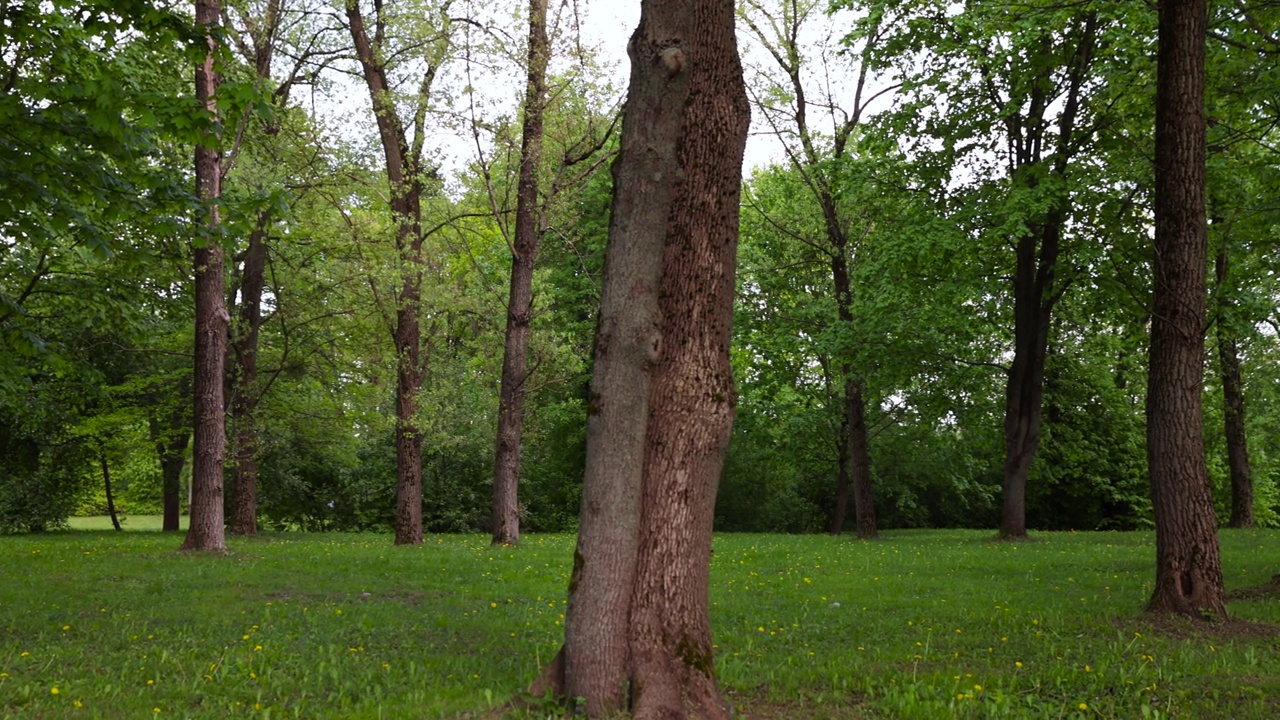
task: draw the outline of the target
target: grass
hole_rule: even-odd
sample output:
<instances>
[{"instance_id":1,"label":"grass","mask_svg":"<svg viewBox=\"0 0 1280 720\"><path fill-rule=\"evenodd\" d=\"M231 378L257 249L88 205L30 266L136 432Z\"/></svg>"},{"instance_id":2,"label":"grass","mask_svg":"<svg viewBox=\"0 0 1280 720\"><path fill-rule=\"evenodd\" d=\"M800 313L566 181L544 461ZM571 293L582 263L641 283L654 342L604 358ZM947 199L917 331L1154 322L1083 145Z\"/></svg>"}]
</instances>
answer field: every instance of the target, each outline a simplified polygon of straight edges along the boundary
<instances>
[{"instance_id":1,"label":"grass","mask_svg":"<svg viewBox=\"0 0 1280 720\"><path fill-rule=\"evenodd\" d=\"M0 539L0 717L31 719L122 718L427 718L469 716L497 706L522 688L559 647L572 540L570 536L529 536L519 548L493 548L480 536L433 536L420 548L394 548L386 535L288 534L232 541L229 556L180 555L180 536L155 532L72 531ZM873 543L821 536L725 535L716 537L711 596L719 681L739 718L1272 718L1280 715L1280 634L1268 624L1151 622L1140 615L1152 584L1153 539L1150 533L1044 533L1028 544L991 543L988 531L899 531ZM1280 531L1224 531L1222 541L1228 588L1260 587L1280 568ZM1280 597L1256 593L1229 606L1239 620L1280 624Z\"/></svg>"}]
</instances>

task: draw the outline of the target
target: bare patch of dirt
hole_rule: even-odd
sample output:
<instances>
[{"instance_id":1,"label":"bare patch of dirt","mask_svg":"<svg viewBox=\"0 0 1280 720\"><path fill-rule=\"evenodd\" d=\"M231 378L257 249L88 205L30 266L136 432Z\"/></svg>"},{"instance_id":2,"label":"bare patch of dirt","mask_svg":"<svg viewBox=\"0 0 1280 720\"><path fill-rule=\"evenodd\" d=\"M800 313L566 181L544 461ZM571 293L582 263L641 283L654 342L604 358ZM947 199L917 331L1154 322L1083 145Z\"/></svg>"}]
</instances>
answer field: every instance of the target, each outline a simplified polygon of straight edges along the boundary
<instances>
[{"instance_id":1,"label":"bare patch of dirt","mask_svg":"<svg viewBox=\"0 0 1280 720\"><path fill-rule=\"evenodd\" d=\"M728 690L724 691L725 700L735 720L796 720L802 718L808 720L860 720L868 716L864 713L865 698L855 692L842 697L825 697L818 699L803 696L784 701L770 698L768 686L762 686L753 690L744 691Z\"/></svg>"},{"instance_id":2,"label":"bare patch of dirt","mask_svg":"<svg viewBox=\"0 0 1280 720\"><path fill-rule=\"evenodd\" d=\"M1213 644L1221 644L1227 641L1238 640L1249 641L1261 639L1273 639L1280 635L1280 626L1234 618L1222 619L1198 619L1185 616L1147 613L1137 618L1121 620L1120 625L1127 629L1183 641L1198 641Z\"/></svg>"},{"instance_id":3,"label":"bare patch of dirt","mask_svg":"<svg viewBox=\"0 0 1280 720\"><path fill-rule=\"evenodd\" d=\"M1258 600L1276 598L1280 598L1280 574L1274 576L1270 581L1261 585L1233 590L1227 593L1227 601L1242 600Z\"/></svg>"}]
</instances>

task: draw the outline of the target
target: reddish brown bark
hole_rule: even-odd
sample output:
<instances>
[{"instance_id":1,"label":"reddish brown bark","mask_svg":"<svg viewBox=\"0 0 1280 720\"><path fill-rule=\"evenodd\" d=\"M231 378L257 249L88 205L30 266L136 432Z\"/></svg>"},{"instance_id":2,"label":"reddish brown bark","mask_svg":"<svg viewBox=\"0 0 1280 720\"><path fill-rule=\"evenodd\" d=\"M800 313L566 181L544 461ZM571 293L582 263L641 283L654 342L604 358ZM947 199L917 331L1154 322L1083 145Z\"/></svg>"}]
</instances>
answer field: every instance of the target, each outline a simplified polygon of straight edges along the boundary
<instances>
[{"instance_id":1,"label":"reddish brown bark","mask_svg":"<svg viewBox=\"0 0 1280 720\"><path fill-rule=\"evenodd\" d=\"M1219 368L1223 387L1225 438L1232 493L1231 512L1228 526L1234 528L1255 528L1251 464L1249 458L1245 420L1244 394L1238 345L1228 319L1231 308L1226 286L1229 260L1225 238L1215 261L1215 270L1219 291L1218 311L1215 326L1217 332Z\"/></svg>"},{"instance_id":2,"label":"reddish brown bark","mask_svg":"<svg viewBox=\"0 0 1280 720\"><path fill-rule=\"evenodd\" d=\"M749 115L734 34L734 10L732 1L643 0L640 25L631 40L632 78L624 118L621 152L615 166L615 194L588 424L588 454L579 540L570 587L564 652L541 679L567 698L582 698L587 715L600 716L622 708L628 698L634 718L727 718L714 679L707 592L714 499L733 418L734 394L728 356L736 249L741 162Z\"/></svg>"},{"instance_id":3,"label":"reddish brown bark","mask_svg":"<svg viewBox=\"0 0 1280 720\"><path fill-rule=\"evenodd\" d=\"M1165 0L1159 4L1159 45L1157 65L1154 288L1147 404L1148 457L1156 533L1156 581L1148 612L1222 617L1226 615L1218 541L1204 453L1201 407L1206 309L1205 290L1207 250L1205 204L1205 131L1204 86L1207 10L1205 0Z\"/></svg>"},{"instance_id":4,"label":"reddish brown bark","mask_svg":"<svg viewBox=\"0 0 1280 720\"><path fill-rule=\"evenodd\" d=\"M492 537L493 544L516 544L520 536L518 496L521 439L527 368L527 355L532 313L532 281L535 262L541 239L538 206L538 171L542 161L543 131L543 112L547 90L545 77L550 51L546 28L547 0L529 0L529 34L521 161L518 184L516 218L499 407L499 415L493 484Z\"/></svg>"},{"instance_id":5,"label":"reddish brown bark","mask_svg":"<svg viewBox=\"0 0 1280 720\"><path fill-rule=\"evenodd\" d=\"M194 250L196 312L195 317L194 426L190 520L188 532L182 546L184 550L225 550L223 479L226 443L223 383L228 320L223 291L224 259L217 235L220 227L220 214L216 203L221 194L220 156L215 142L199 142L195 150L195 172L197 196L204 205L207 236ZM196 0L195 22L207 35L208 50L195 72L196 98L213 119L218 117L215 97L218 81L214 68L215 41L212 32L219 22L219 4L217 0Z\"/></svg>"},{"instance_id":6,"label":"reddish brown bark","mask_svg":"<svg viewBox=\"0 0 1280 720\"><path fill-rule=\"evenodd\" d=\"M393 339L397 355L396 426L397 471L395 525L395 544L400 545L423 543L421 469L422 437L415 418L418 410L418 396L425 372L419 314L425 260L421 220L423 117L437 67L430 58L419 92L413 144L409 144L408 135L392 100L387 75L385 48L375 46L383 37L382 3L376 3L375 40L371 40L357 0L348 0L345 5L349 28L370 96L385 160L385 167L391 190L390 207L397 224L396 245L400 258L401 282L397 297Z\"/></svg>"}]
</instances>

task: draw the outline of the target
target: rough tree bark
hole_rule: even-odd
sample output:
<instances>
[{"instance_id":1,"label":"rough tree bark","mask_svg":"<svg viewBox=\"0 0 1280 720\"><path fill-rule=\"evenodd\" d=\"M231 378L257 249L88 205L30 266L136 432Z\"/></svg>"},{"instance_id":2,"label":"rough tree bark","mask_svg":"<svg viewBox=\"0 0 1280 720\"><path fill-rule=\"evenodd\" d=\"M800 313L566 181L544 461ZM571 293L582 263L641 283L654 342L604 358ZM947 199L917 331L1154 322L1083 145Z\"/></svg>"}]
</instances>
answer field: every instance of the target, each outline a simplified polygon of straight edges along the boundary
<instances>
[{"instance_id":1,"label":"rough tree bark","mask_svg":"<svg viewBox=\"0 0 1280 720\"><path fill-rule=\"evenodd\" d=\"M181 549L225 551L223 477L226 445L224 394L224 367L229 319L223 294L224 258L217 236L221 218L216 203L221 193L220 155L215 143L197 143L195 151L195 173L197 196L205 207L207 236L194 250L196 313L194 391L194 428L192 474L192 492L189 529ZM208 50L195 72L196 97L213 119L218 117L215 96L218 80L214 67L215 41L212 31L219 23L219 0L195 0L195 24L206 33Z\"/></svg>"},{"instance_id":2,"label":"rough tree bark","mask_svg":"<svg viewBox=\"0 0 1280 720\"><path fill-rule=\"evenodd\" d=\"M1245 421L1244 395L1238 344L1229 322L1230 304L1226 290L1229 261L1227 243L1225 237L1215 260L1215 271L1219 292L1215 328L1217 333L1219 366L1223 388L1225 437L1232 491L1231 515L1227 526L1234 528L1255 528L1251 464L1249 459Z\"/></svg>"},{"instance_id":3,"label":"rough tree bark","mask_svg":"<svg viewBox=\"0 0 1280 720\"><path fill-rule=\"evenodd\" d=\"M430 58L417 92L412 145L393 101L386 68L385 27L382 2L375 3L374 34L371 40L358 0L347 0L345 6L348 25L370 97L383 150L391 192L390 207L397 223L396 244L400 259L401 283L397 298L393 339L397 354L397 388L395 441L397 456L397 477L395 539L397 545L415 545L423 542L421 465L422 437L416 419L419 392L425 375L419 314L422 281L426 262L423 251L424 237L421 226L421 197L423 190L422 152L427 101L439 66L436 58ZM449 44L446 28L429 45ZM447 2L441 8L441 16L447 18Z\"/></svg>"},{"instance_id":4,"label":"rough tree bark","mask_svg":"<svg viewBox=\"0 0 1280 720\"><path fill-rule=\"evenodd\" d=\"M1154 287L1147 402L1148 459L1156 533L1156 583L1148 612L1226 617L1220 555L1204 451L1201 408L1206 307L1205 292L1207 249L1205 186L1205 44L1207 28L1207 0L1163 0L1159 5L1155 147L1155 228Z\"/></svg>"},{"instance_id":5,"label":"rough tree bark","mask_svg":"<svg viewBox=\"0 0 1280 720\"><path fill-rule=\"evenodd\" d=\"M518 498L521 441L527 367L527 355L532 313L532 281L535 262L541 239L538 205L538 174L543 152L543 112L546 101L546 72L550 51L546 28L547 0L530 0L526 85L521 160L519 172L516 219L506 327L493 484L492 539L493 544L517 544L520 536Z\"/></svg>"},{"instance_id":6,"label":"rough tree bark","mask_svg":"<svg viewBox=\"0 0 1280 720\"><path fill-rule=\"evenodd\" d=\"M628 46L633 65L619 157L614 166L615 193L589 411L588 452L579 538L570 585L564 650L534 686L583 700L586 714L597 717L624 707L628 698L634 718L727 718L714 681L707 590L714 500L733 418L735 399L728 357L737 236L741 165L749 114L734 32L732 0L642 0L640 25Z\"/></svg>"},{"instance_id":7,"label":"rough tree bark","mask_svg":"<svg viewBox=\"0 0 1280 720\"><path fill-rule=\"evenodd\" d=\"M1039 445L1042 427L1045 365L1049 352L1048 340L1054 309L1066 286L1055 279L1065 223L1071 211L1070 195L1065 188L1068 167L1075 150L1076 122L1094 53L1098 20L1092 11L1078 18L1070 32L1075 42L1067 59L1065 99L1058 120L1056 142L1053 146L1050 170L1053 178L1064 186L1041 218L1030 223L1017 240L1013 281L1014 309L1014 357L1007 376L1004 428L1006 451L1003 473L1002 519L998 537L1008 540L1026 539L1026 488L1030 469ZM1035 168L1048 160L1041 154L1047 144L1045 116L1056 95L1046 74L1031 88L1027 116L1006 118L1007 141L1012 155L1012 175L1032 190L1041 185ZM1054 50L1050 36L1046 35L1039 53L1046 56Z\"/></svg>"}]
</instances>

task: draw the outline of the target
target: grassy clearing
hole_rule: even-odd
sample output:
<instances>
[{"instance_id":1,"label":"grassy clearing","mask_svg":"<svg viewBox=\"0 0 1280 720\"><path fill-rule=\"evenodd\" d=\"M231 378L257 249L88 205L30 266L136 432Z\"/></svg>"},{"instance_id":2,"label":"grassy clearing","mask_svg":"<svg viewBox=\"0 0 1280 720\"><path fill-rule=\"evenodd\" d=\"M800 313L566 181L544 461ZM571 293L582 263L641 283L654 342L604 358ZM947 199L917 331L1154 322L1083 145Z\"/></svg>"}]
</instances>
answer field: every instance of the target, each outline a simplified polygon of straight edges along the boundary
<instances>
[{"instance_id":1,"label":"grassy clearing","mask_svg":"<svg viewBox=\"0 0 1280 720\"><path fill-rule=\"evenodd\" d=\"M163 515L120 515L119 518L123 531L162 531L163 525ZM69 518L68 523L71 529L78 530L114 530L109 516L93 516L91 517L77 517ZM185 531L188 527L189 517L184 515L179 518L180 530Z\"/></svg>"},{"instance_id":2,"label":"grassy clearing","mask_svg":"<svg viewBox=\"0 0 1280 720\"><path fill-rule=\"evenodd\" d=\"M291 534L232 541L229 557L179 555L177 535L78 531L0 541L0 716L20 718L449 718L494 707L517 692L558 648L572 537L532 536L518 549L492 547L480 536L432 537L420 548L393 548L388 536ZM825 537L727 535L716 538L712 598L720 682L741 718L1272 718L1280 715L1280 637L1273 628L1241 623L1202 627L1185 622L1153 626L1139 616L1153 579L1151 534L1042 534L1031 544L994 543L987 532L911 531L868 543ZM1228 531L1222 534L1228 587L1261 586L1280 568L1280 531ZM1280 596L1258 592L1229 606L1236 618L1280 624Z\"/></svg>"}]
</instances>

